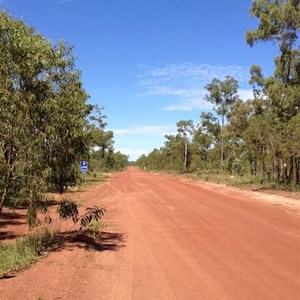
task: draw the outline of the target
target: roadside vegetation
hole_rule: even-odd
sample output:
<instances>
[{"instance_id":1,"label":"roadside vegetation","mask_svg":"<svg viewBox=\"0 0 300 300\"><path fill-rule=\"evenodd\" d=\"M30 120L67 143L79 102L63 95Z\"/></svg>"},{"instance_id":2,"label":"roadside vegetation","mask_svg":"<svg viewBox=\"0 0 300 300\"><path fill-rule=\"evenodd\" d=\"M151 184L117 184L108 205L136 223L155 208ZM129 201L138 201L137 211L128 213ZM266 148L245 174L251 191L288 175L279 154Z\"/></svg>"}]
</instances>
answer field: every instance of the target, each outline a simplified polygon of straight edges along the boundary
<instances>
[{"instance_id":1,"label":"roadside vegetation","mask_svg":"<svg viewBox=\"0 0 300 300\"><path fill-rule=\"evenodd\" d=\"M269 77L265 77L260 66L253 65L250 72L254 98L247 101L241 101L238 92L239 84L235 78L228 76L224 79L215 78L206 87L207 93L205 99L213 105L214 112L201 112L200 121L197 125L191 120L182 120L177 123L177 134L165 136L166 140L163 146L159 149L155 149L148 155L143 155L137 160L137 164L141 169L186 173L190 173L200 177L205 180L232 182L236 184L258 184L264 186L287 189L298 190L300 186L300 51L299 41L300 21L300 4L299 0L274 1L254 0L250 8L250 16L259 19L258 29L246 32L246 41L252 47L258 42L271 42L278 47L278 56L274 58L275 66L274 74Z\"/></svg>"},{"instance_id":2,"label":"roadside vegetation","mask_svg":"<svg viewBox=\"0 0 300 300\"><path fill-rule=\"evenodd\" d=\"M21 20L15 19L7 12L0 12L0 182L0 219L4 207L15 209L21 206L27 211L27 221L31 230L41 223L51 224L54 212L61 221L70 220L79 225L80 229L95 237L104 225L101 221L106 209L97 207L84 207L84 203L66 198L63 194L71 188L86 186L104 181L108 173L126 168L128 164L128 157L113 149L114 140L113 132L106 129L106 117L103 113L103 108L88 103L89 95L85 90L81 78L81 73L76 67L73 48L63 41L55 44L29 27ZM17 240L15 244L0 244L0 275L12 271L17 271L25 268L56 246L56 234L45 229L45 232L33 233L37 230L32 230L29 235ZM80 170L80 161L88 161L88 172L83 174ZM61 193L60 200L53 200L51 193Z\"/></svg>"},{"instance_id":3,"label":"roadside vegetation","mask_svg":"<svg viewBox=\"0 0 300 300\"><path fill-rule=\"evenodd\" d=\"M38 212L46 212L51 202L46 196L48 192L58 192L62 194L70 188L90 180L90 174L96 178L101 177L100 173L127 168L127 156L113 150L113 132L106 130L106 117L103 113L103 108L88 104L89 96L83 86L81 79L81 72L76 68L73 49L63 41L54 44L20 20L16 20L6 12L0 12L0 66L1 70L0 87L0 216L4 205L27 207L29 226L35 225L35 218ZM88 161L89 169L88 180L80 172L80 161Z\"/></svg>"},{"instance_id":4,"label":"roadside vegetation","mask_svg":"<svg viewBox=\"0 0 300 300\"><path fill-rule=\"evenodd\" d=\"M0 277L10 272L14 272L22 270L26 268L36 261L42 256L44 256L52 250L58 245L57 234L46 229L44 231L32 233L19 239L13 244L0 244Z\"/></svg>"}]
</instances>

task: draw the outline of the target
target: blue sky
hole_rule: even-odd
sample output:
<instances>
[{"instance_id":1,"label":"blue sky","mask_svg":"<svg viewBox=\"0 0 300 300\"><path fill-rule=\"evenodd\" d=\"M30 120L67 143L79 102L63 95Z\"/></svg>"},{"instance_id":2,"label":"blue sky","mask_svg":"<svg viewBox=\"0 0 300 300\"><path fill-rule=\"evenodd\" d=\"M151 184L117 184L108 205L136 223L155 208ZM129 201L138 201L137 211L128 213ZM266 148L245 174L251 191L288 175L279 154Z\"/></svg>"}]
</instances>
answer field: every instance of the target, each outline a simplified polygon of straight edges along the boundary
<instances>
[{"instance_id":1,"label":"blue sky","mask_svg":"<svg viewBox=\"0 0 300 300\"><path fill-rule=\"evenodd\" d=\"M274 58L276 51L272 45L264 43L251 48L245 42L245 30L257 28L257 20L249 18L250 0L216 0L212 1L202 0L0 0L0 8L8 10L14 17L19 18L55 43L62 39L75 47L74 52L78 58L76 64L82 71L82 78L85 88L90 96L90 103L106 107L104 112L107 116L108 128L114 131L115 149L129 155L132 161L140 155L162 146L164 142L164 134L176 133L176 121L192 119L197 124L200 120L200 113L211 109L210 105L203 100L206 91L204 87L215 77L222 79L229 74L239 80L241 98L248 99L252 95L251 88L248 84L250 67L255 63L261 65L266 76L274 71Z\"/></svg>"}]
</instances>

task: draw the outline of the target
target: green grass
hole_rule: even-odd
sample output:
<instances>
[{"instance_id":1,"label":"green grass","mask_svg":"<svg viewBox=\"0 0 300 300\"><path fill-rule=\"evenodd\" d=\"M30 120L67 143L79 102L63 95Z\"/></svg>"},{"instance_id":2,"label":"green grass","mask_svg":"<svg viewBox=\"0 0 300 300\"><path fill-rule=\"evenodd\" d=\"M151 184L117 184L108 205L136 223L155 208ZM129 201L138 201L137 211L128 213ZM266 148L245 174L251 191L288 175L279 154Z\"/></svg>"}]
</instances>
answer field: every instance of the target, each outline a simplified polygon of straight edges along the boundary
<instances>
[{"instance_id":1,"label":"green grass","mask_svg":"<svg viewBox=\"0 0 300 300\"><path fill-rule=\"evenodd\" d=\"M78 209L79 208L83 206L83 202L80 200L79 200L75 202Z\"/></svg>"},{"instance_id":2,"label":"green grass","mask_svg":"<svg viewBox=\"0 0 300 300\"><path fill-rule=\"evenodd\" d=\"M234 186L241 186L248 187L261 185L261 181L259 177L246 175L244 176L226 174L206 173L201 174L197 174L191 173L193 174L188 174L188 177L192 179L198 180L202 180L206 181L220 184L224 184ZM273 186L271 182L264 181L264 185L269 187Z\"/></svg>"},{"instance_id":3,"label":"green grass","mask_svg":"<svg viewBox=\"0 0 300 300\"><path fill-rule=\"evenodd\" d=\"M107 227L107 224L103 223L99 221L94 221L88 226L87 231L94 237L98 236L100 234L100 230L103 228Z\"/></svg>"},{"instance_id":4,"label":"green grass","mask_svg":"<svg viewBox=\"0 0 300 300\"><path fill-rule=\"evenodd\" d=\"M81 180L80 188L85 188L91 186L97 185L100 183L107 181L109 177L109 175L104 173L89 173L87 174L82 174L81 177L82 182Z\"/></svg>"},{"instance_id":5,"label":"green grass","mask_svg":"<svg viewBox=\"0 0 300 300\"><path fill-rule=\"evenodd\" d=\"M300 187L298 186L294 188L290 185L279 184L276 188L272 180L264 179L263 181L262 178L258 176L245 175L243 176L226 174L226 173L222 174L210 173L206 173L198 174L194 173L190 173L185 175L187 177L193 180L201 180L214 183L221 184L243 188L252 189L261 189L259 188L268 189L274 189L282 191L291 191L298 192L300 191Z\"/></svg>"},{"instance_id":6,"label":"green grass","mask_svg":"<svg viewBox=\"0 0 300 300\"><path fill-rule=\"evenodd\" d=\"M4 244L0 245L0 275L6 274L12 272L19 271L26 268L36 261L42 256L54 249L57 245L57 232L51 232L47 229L43 230L45 231L28 235L17 240L15 244Z\"/></svg>"}]
</instances>

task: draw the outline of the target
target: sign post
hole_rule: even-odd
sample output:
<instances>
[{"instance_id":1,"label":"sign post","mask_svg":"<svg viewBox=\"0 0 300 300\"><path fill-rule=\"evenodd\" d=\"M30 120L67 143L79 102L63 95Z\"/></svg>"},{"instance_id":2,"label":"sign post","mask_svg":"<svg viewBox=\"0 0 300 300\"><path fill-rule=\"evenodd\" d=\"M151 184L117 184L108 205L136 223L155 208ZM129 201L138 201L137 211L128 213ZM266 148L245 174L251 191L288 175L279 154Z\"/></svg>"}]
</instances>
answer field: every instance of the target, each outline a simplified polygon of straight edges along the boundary
<instances>
[{"instance_id":1,"label":"sign post","mask_svg":"<svg viewBox=\"0 0 300 300\"><path fill-rule=\"evenodd\" d=\"M84 177L85 185L86 183L86 175L88 171L88 162L86 161L81 161L80 164L80 169L81 173L85 173Z\"/></svg>"}]
</instances>

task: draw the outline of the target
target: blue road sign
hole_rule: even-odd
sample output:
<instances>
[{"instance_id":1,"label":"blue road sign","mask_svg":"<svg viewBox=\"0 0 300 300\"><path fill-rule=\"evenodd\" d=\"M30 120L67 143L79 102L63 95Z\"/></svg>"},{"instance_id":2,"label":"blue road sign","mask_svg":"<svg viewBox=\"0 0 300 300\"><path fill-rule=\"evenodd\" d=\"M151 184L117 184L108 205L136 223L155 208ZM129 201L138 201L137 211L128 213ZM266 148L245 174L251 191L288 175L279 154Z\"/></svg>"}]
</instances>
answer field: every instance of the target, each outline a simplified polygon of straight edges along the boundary
<instances>
[{"instance_id":1,"label":"blue road sign","mask_svg":"<svg viewBox=\"0 0 300 300\"><path fill-rule=\"evenodd\" d=\"M80 171L84 173L87 173L88 171L88 162L87 161L84 161L80 162Z\"/></svg>"}]
</instances>

